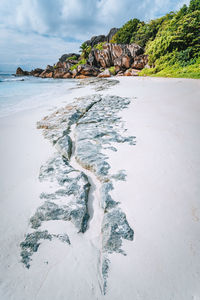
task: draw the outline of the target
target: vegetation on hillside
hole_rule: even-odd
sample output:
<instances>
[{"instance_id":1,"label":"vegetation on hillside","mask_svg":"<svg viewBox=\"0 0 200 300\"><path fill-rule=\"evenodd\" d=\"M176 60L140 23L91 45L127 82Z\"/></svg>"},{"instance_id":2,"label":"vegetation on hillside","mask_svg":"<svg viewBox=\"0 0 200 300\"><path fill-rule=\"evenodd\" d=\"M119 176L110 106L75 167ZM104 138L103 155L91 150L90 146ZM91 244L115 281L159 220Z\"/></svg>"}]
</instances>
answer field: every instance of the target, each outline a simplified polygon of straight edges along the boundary
<instances>
[{"instance_id":1,"label":"vegetation on hillside","mask_svg":"<svg viewBox=\"0 0 200 300\"><path fill-rule=\"evenodd\" d=\"M130 20L116 33L111 42L120 44L129 43L136 43L145 48L145 52L149 55L149 64L151 68L142 70L141 75L165 76L170 77L181 77L200 78L200 0L191 0L189 6L184 5L179 11L170 13L158 19L152 20L148 23L142 22L137 19Z\"/></svg>"}]
</instances>

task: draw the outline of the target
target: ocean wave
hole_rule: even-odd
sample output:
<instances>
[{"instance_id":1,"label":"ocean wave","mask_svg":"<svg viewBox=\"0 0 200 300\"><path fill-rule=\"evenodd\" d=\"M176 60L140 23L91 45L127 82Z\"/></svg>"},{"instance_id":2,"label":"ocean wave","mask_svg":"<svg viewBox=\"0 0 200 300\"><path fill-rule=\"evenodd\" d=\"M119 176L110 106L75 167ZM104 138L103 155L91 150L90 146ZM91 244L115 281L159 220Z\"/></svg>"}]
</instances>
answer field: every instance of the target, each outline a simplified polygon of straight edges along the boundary
<instances>
[{"instance_id":1,"label":"ocean wave","mask_svg":"<svg viewBox=\"0 0 200 300\"><path fill-rule=\"evenodd\" d=\"M0 78L0 82L10 82L21 81L25 81L25 78L6 78L4 79Z\"/></svg>"}]
</instances>

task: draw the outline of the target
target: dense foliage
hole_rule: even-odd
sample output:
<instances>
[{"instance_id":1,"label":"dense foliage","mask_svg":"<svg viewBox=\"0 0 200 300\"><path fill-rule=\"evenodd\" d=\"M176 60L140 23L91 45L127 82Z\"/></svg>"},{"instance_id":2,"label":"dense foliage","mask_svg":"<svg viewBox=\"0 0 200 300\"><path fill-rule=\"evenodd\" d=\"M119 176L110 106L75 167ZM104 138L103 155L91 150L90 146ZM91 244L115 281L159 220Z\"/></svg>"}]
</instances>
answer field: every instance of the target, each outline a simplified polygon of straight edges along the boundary
<instances>
[{"instance_id":1,"label":"dense foliage","mask_svg":"<svg viewBox=\"0 0 200 300\"><path fill-rule=\"evenodd\" d=\"M121 44L126 43L136 43L145 48L145 52L149 55L149 64L152 68L143 70L141 74L143 75L148 74L148 75L155 74L164 76L185 77L191 77L200 78L199 58L200 56L200 0L191 0L189 6L184 5L178 12L172 12L156 20L152 20L148 23L142 22L137 19L130 20L119 30L113 38L112 42Z\"/></svg>"}]
</instances>

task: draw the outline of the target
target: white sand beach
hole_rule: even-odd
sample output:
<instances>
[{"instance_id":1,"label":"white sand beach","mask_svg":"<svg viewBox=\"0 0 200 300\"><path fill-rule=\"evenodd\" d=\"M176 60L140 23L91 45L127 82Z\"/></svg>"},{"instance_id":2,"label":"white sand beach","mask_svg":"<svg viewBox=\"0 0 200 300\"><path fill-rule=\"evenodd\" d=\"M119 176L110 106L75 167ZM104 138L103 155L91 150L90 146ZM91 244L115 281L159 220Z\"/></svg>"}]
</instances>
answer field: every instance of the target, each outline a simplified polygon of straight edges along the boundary
<instances>
[{"instance_id":1,"label":"white sand beach","mask_svg":"<svg viewBox=\"0 0 200 300\"><path fill-rule=\"evenodd\" d=\"M122 248L126 256L119 253L108 254L110 262L107 281L107 290L104 296L101 292L100 264L99 260L101 249L101 219L103 213L99 203L98 181L91 171L84 170L92 184L88 206L91 214L88 228L85 233L78 233L74 225L70 222L54 220L44 222L41 228L54 234L67 233L72 244L66 245L58 240L43 240L38 250L31 258L31 266L28 270L20 261L20 244L30 229L29 220L39 206L44 202L39 196L45 186L38 180L40 167L47 161L56 150L36 127L36 122L55 111L52 106L29 110L5 117L0 119L0 262L0 300L59 300L63 299L78 300L181 300L200 300L200 141L199 137L200 125L200 80L129 77L117 78L119 83L107 90L96 92L89 86L75 90L57 103L56 107L61 107L72 102L75 97L91 94L113 95L131 98L130 106L119 113L128 135L136 137L136 144L131 146L126 143L112 143L117 151L105 150L113 174L122 169L126 172L126 181L114 181L114 188L110 193L114 200L120 203L120 207L125 214L128 222L134 233L134 241L122 240ZM81 166L79 170L84 171Z\"/></svg>"}]
</instances>

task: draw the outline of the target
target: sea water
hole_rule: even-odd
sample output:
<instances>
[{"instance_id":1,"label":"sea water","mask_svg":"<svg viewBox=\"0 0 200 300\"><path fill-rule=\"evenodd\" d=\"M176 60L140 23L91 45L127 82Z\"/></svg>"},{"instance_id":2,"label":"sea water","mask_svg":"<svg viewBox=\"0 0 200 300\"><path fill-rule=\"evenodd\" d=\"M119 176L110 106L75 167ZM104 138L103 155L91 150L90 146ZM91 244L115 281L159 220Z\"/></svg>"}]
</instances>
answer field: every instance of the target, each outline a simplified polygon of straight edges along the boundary
<instances>
[{"instance_id":1,"label":"sea water","mask_svg":"<svg viewBox=\"0 0 200 300\"><path fill-rule=\"evenodd\" d=\"M36 108L42 106L46 106L48 107L54 105L60 98L61 102L65 99L70 92L71 88L75 87L77 81L73 79L64 79L40 78L29 76L16 76L11 73L5 72L0 71L0 117L8 116L14 113L22 111Z\"/></svg>"}]
</instances>

